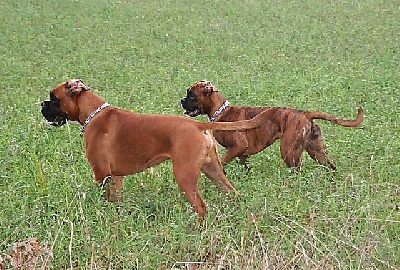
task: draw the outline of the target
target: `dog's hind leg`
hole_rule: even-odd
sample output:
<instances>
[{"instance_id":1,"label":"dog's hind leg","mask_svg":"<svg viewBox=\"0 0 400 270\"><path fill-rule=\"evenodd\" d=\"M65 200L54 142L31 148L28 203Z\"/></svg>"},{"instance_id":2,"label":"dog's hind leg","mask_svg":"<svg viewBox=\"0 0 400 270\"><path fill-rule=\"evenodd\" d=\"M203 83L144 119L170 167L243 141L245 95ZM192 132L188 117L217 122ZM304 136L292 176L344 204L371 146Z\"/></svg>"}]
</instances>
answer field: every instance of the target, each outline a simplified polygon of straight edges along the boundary
<instances>
[{"instance_id":1,"label":"dog's hind leg","mask_svg":"<svg viewBox=\"0 0 400 270\"><path fill-rule=\"evenodd\" d=\"M208 163L203 165L201 169L204 174L220 189L225 190L233 190L237 191L235 189L229 181L226 176L223 169L222 165L219 161L217 162L214 160L212 160Z\"/></svg>"},{"instance_id":2,"label":"dog's hind leg","mask_svg":"<svg viewBox=\"0 0 400 270\"><path fill-rule=\"evenodd\" d=\"M336 168L336 167L333 163L328 157L324 149L315 150L317 149L313 146L309 146L305 148L307 149L306 150L310 156L312 158L322 165L326 165L330 167L331 169L335 170Z\"/></svg>"},{"instance_id":3,"label":"dog's hind leg","mask_svg":"<svg viewBox=\"0 0 400 270\"><path fill-rule=\"evenodd\" d=\"M327 154L322 135L321 131L318 125L314 124L312 127L311 132L308 137L306 142L306 146L305 149L310 156L312 158L322 165L328 165L331 169L335 170L337 168L336 167L329 158Z\"/></svg>"},{"instance_id":4,"label":"dog's hind leg","mask_svg":"<svg viewBox=\"0 0 400 270\"><path fill-rule=\"evenodd\" d=\"M202 158L204 155L204 144L201 143L201 136L200 138L200 143L193 145L191 151L181 151L184 147L184 145L176 144L171 153L171 157L173 169L177 184L195 211L202 217L204 217L206 210L206 203L201 194L198 187L198 182L200 174L200 169L203 161Z\"/></svg>"},{"instance_id":5,"label":"dog's hind leg","mask_svg":"<svg viewBox=\"0 0 400 270\"><path fill-rule=\"evenodd\" d=\"M202 217L204 217L206 210L206 203L203 198L198 188L198 180L200 172L198 168L187 166L185 168L179 167L179 170L174 164L174 172L177 183L183 193L196 212Z\"/></svg>"},{"instance_id":6,"label":"dog's hind leg","mask_svg":"<svg viewBox=\"0 0 400 270\"><path fill-rule=\"evenodd\" d=\"M217 146L215 141L212 136L208 136L208 144L206 148L203 159L203 163L201 167L201 171L220 189L225 190L235 190L227 178L217 151Z\"/></svg>"},{"instance_id":7,"label":"dog's hind leg","mask_svg":"<svg viewBox=\"0 0 400 270\"><path fill-rule=\"evenodd\" d=\"M299 172L302 164L301 155L304 149L304 137L303 133L298 133L295 138L293 138L288 135L282 137L281 140L280 150L282 159L283 159L288 167L295 167Z\"/></svg>"}]
</instances>

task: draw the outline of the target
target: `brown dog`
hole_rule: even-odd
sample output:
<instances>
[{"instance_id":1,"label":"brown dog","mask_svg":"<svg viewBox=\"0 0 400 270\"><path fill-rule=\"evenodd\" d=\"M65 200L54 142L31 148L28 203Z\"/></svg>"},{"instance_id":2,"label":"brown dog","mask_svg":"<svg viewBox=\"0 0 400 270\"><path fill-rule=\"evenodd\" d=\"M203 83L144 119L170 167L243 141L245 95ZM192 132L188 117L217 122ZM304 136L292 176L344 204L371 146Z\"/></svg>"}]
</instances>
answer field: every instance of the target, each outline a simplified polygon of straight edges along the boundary
<instances>
[{"instance_id":1,"label":"brown dog","mask_svg":"<svg viewBox=\"0 0 400 270\"><path fill-rule=\"evenodd\" d=\"M123 176L133 174L158 164L167 159L172 159L174 175L180 188L197 213L201 216L205 215L206 205L198 188L198 179L201 171L219 187L224 190L234 190L224 173L217 151L215 140L207 130L211 129L230 130L242 130L259 126L268 118L267 114L262 114L253 120L230 123L205 123L196 121L183 117L170 115L138 114L111 106L101 97L93 93L80 79L74 79L59 84L50 91L50 100L43 101L41 112L50 125L59 126L65 124L67 120L78 121L82 126L86 155L97 181L104 186L108 181L106 196L109 201L120 201Z\"/></svg>"},{"instance_id":2,"label":"brown dog","mask_svg":"<svg viewBox=\"0 0 400 270\"><path fill-rule=\"evenodd\" d=\"M241 163L245 165L246 160L249 156L261 151L278 139L281 139L280 151L283 159L288 167L295 167L299 170L301 166L301 154L305 149L311 157L319 163L335 169L335 165L328 158L324 144L321 129L313 119L324 119L345 127L356 127L363 121L363 111L360 106L357 117L353 120L344 120L323 112L311 111L304 111L296 109L283 107L255 107L245 106L241 107L231 106L227 100L211 82L207 81L201 81L194 84L187 89L187 96L181 99L181 104L187 115L194 117L201 114L206 114L211 122L216 121L221 122L251 119L267 109L270 116L262 125L254 129L242 131L214 131L214 136L218 142L227 150L222 162L227 163L236 157L239 157Z\"/></svg>"}]
</instances>

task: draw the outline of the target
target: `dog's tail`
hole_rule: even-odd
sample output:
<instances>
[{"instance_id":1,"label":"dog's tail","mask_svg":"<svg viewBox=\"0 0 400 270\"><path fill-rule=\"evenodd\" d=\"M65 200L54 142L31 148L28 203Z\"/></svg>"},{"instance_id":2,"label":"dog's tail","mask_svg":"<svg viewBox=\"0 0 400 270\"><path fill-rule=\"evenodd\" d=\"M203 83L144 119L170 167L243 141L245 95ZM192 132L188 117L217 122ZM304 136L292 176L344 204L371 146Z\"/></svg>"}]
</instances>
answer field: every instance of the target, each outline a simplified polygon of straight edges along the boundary
<instances>
[{"instance_id":1,"label":"dog's tail","mask_svg":"<svg viewBox=\"0 0 400 270\"><path fill-rule=\"evenodd\" d=\"M198 127L202 130L243 130L256 128L261 125L265 123L267 119L272 117L276 112L276 108L269 108L258 114L258 115L251 119L232 122L198 122Z\"/></svg>"},{"instance_id":2,"label":"dog's tail","mask_svg":"<svg viewBox=\"0 0 400 270\"><path fill-rule=\"evenodd\" d=\"M362 123L363 119L363 111L362 107L358 107L358 114L356 118L352 120L348 120L339 118L333 115L327 113L315 111L309 111L305 112L306 116L310 119L321 119L326 120L345 127L356 127Z\"/></svg>"}]
</instances>

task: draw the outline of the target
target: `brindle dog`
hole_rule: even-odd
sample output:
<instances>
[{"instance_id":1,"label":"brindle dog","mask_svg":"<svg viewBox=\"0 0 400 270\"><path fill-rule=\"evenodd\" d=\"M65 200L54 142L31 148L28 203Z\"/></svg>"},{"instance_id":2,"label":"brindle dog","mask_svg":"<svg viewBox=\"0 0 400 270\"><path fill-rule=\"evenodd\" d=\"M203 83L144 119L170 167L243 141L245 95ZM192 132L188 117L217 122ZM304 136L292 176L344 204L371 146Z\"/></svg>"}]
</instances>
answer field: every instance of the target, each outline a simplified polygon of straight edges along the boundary
<instances>
[{"instance_id":1,"label":"brindle dog","mask_svg":"<svg viewBox=\"0 0 400 270\"><path fill-rule=\"evenodd\" d=\"M295 167L299 170L301 167L301 155L304 150L315 160L320 164L328 166L333 169L337 168L328 157L320 128L314 119L323 119L345 127L356 127L362 123L363 119L363 109L359 107L357 117L353 120L345 120L324 112L314 111L306 111L292 108L282 107L268 107L232 106L216 87L210 81L200 81L190 86L187 90L187 96L181 99L181 104L184 109L186 114L193 117L203 114L208 115L210 121L214 122L238 121L247 119L251 119L262 112L268 109L274 111L265 123L254 129L242 131L223 131L215 130L213 134L219 144L226 148L226 152L222 162L226 163L230 162L233 158L238 157L244 166L248 157L261 151L279 139L281 140L280 149L281 155L283 159L288 167Z\"/></svg>"}]
</instances>

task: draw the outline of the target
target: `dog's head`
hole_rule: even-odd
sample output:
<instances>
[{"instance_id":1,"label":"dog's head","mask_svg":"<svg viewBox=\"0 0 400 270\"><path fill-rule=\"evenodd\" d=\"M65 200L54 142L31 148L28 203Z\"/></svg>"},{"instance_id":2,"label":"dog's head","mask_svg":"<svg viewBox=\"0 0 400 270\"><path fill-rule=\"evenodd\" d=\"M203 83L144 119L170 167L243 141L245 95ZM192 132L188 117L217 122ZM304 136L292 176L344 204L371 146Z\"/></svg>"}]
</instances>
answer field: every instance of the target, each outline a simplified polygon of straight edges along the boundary
<instances>
[{"instance_id":1,"label":"dog's head","mask_svg":"<svg viewBox=\"0 0 400 270\"><path fill-rule=\"evenodd\" d=\"M73 121L78 120L79 108L77 102L77 98L82 91L86 91L91 90L79 79L72 79L66 82L62 82L50 91L50 99L42 101L41 106L41 112L47 121L48 124L55 126L60 126L65 124L69 120Z\"/></svg>"},{"instance_id":2,"label":"dog's head","mask_svg":"<svg viewBox=\"0 0 400 270\"><path fill-rule=\"evenodd\" d=\"M212 97L211 96L215 93L219 91L210 81L203 80L192 85L187 89L187 95L181 99L181 106L185 109L184 113L192 117L197 116L201 114L205 114L210 115L211 111L214 106Z\"/></svg>"}]
</instances>

